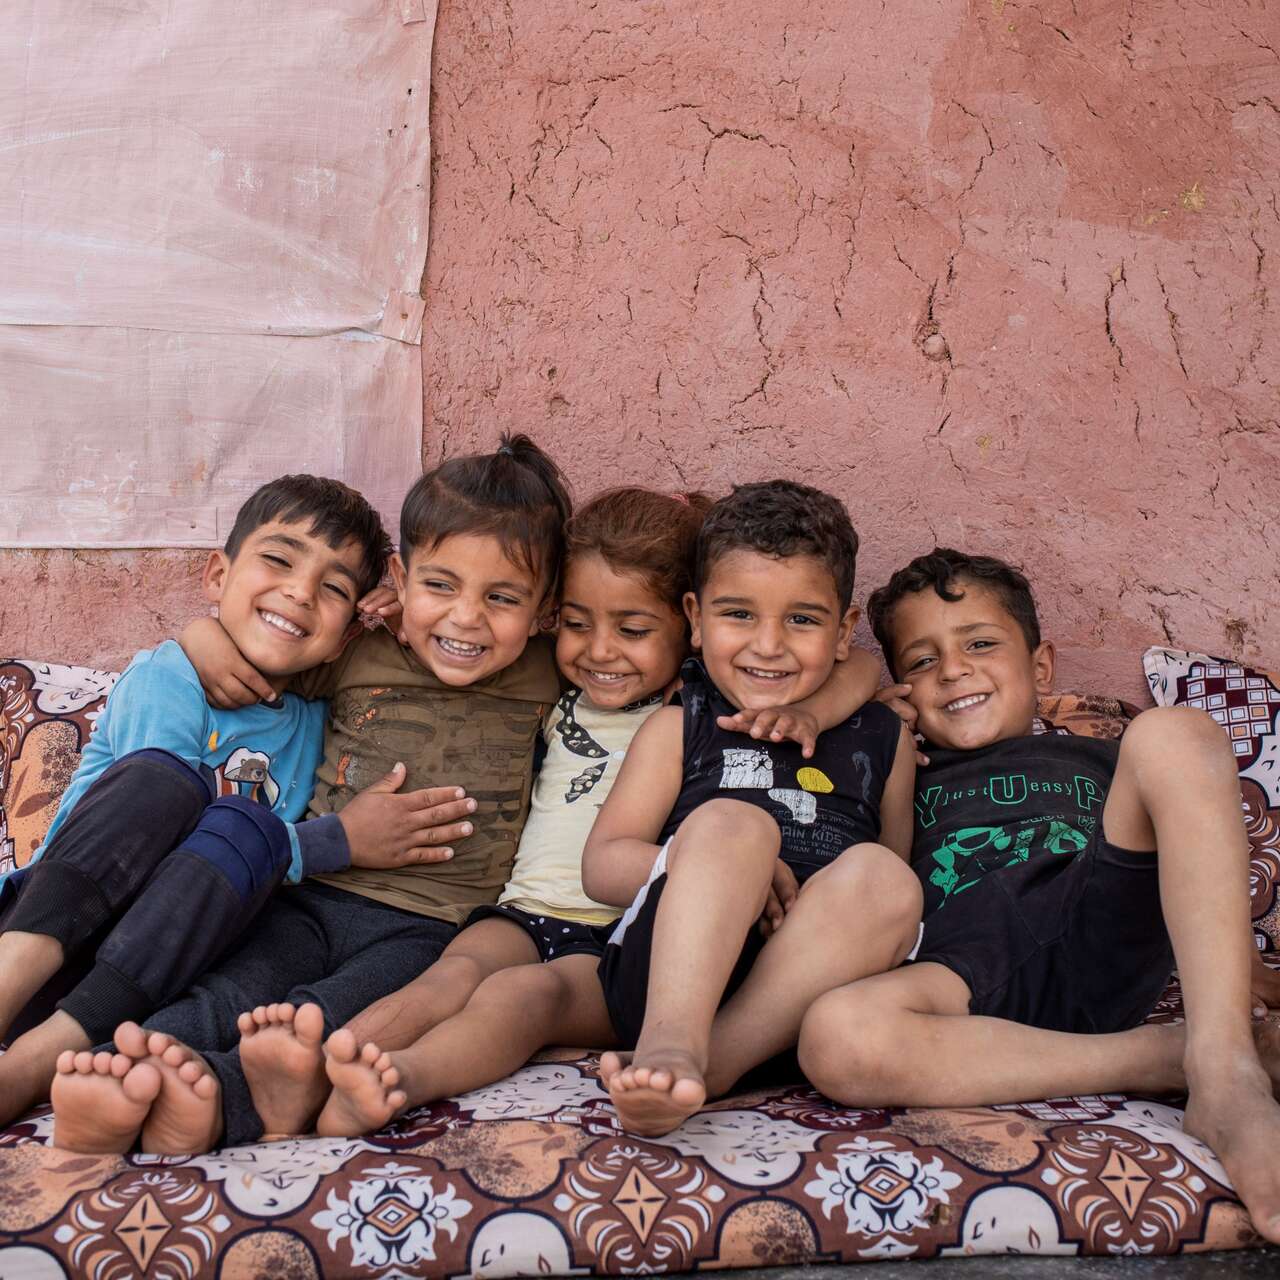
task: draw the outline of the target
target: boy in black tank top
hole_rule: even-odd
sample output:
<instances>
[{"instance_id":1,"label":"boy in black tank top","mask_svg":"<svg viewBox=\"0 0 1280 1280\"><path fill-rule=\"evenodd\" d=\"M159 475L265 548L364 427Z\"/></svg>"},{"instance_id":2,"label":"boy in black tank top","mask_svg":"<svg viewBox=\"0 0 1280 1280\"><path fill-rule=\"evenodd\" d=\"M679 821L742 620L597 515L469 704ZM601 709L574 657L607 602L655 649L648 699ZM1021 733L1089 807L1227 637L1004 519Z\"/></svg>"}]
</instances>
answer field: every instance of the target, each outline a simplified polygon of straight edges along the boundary
<instances>
[{"instance_id":1,"label":"boy in black tank top","mask_svg":"<svg viewBox=\"0 0 1280 1280\"><path fill-rule=\"evenodd\" d=\"M1234 760L1219 725L1199 710L1157 708L1139 714L1117 744L1076 737L1035 722L1036 697L1051 690L1055 651L1042 639L1027 579L1000 561L937 548L901 570L869 601L870 618L895 677L908 683L908 702L931 759L917 781L912 859L926 896L923 936L914 964L827 993L806 1014L800 1038L801 1066L824 1094L852 1106L969 1106L1115 1091L1190 1092L1184 1127L1214 1147L1262 1236L1280 1242L1280 1110L1271 1094L1278 1063L1260 1061L1250 1024L1251 939L1248 898L1248 851ZM1188 1019L1185 1026L1141 1025L1166 984L1176 956Z\"/></svg>"},{"instance_id":2,"label":"boy in black tank top","mask_svg":"<svg viewBox=\"0 0 1280 1280\"><path fill-rule=\"evenodd\" d=\"M605 1054L600 1070L625 1128L639 1134L664 1134L751 1068L794 1045L804 1011L818 994L901 962L917 939L921 892L907 865L914 752L908 732L886 708L873 702L838 718L807 750L769 730L766 708L795 707L817 693L848 654L857 611L850 606L857 539L842 504L815 489L780 481L739 487L709 512L699 539L694 591L685 600L699 659L686 664L679 704L656 711L635 739L583 853L583 883L602 902L632 903L609 939L599 973L617 1043L635 1055Z\"/></svg>"}]
</instances>

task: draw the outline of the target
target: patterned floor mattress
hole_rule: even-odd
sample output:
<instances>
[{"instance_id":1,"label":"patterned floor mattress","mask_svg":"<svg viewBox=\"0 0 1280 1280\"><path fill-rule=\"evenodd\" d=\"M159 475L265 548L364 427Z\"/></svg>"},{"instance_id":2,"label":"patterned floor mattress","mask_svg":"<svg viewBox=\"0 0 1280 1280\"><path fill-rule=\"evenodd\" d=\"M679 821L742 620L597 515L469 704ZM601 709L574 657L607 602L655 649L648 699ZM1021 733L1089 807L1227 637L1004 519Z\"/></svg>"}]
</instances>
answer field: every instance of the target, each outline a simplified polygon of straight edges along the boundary
<instances>
[{"instance_id":1,"label":"patterned floor mattress","mask_svg":"<svg viewBox=\"0 0 1280 1280\"><path fill-rule=\"evenodd\" d=\"M1257 1241L1212 1152L1181 1130L1181 1111L1171 1102L1111 1095L1019 1105L947 1110L847 1110L802 1085L781 1085L717 1102L663 1140L636 1140L620 1132L590 1056L563 1053L531 1065L503 1083L411 1113L394 1126L365 1140L308 1139L235 1148L196 1158L90 1157L53 1150L47 1109L0 1133L0 1277L193 1278L625 1274L974 1254L1089 1254L1139 1256L1249 1246ZM1156 1016L1176 1018L1176 991Z\"/></svg>"}]
</instances>

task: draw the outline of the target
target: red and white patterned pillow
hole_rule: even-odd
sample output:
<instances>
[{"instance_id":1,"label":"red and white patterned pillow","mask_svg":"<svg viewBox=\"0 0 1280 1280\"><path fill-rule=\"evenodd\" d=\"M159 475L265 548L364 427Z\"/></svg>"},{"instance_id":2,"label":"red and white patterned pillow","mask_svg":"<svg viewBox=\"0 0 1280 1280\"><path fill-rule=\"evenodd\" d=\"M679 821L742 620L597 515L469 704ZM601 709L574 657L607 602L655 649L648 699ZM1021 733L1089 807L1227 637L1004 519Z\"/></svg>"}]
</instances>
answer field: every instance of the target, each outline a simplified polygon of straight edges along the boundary
<instances>
[{"instance_id":1,"label":"red and white patterned pillow","mask_svg":"<svg viewBox=\"0 0 1280 1280\"><path fill-rule=\"evenodd\" d=\"M1251 848L1250 874L1252 915L1257 945L1266 952L1280 952L1280 673L1205 654L1155 647L1144 654L1144 667L1153 698L1159 706L1194 706L1208 712L1225 729L1234 753L1240 777L1243 809Z\"/></svg>"}]
</instances>

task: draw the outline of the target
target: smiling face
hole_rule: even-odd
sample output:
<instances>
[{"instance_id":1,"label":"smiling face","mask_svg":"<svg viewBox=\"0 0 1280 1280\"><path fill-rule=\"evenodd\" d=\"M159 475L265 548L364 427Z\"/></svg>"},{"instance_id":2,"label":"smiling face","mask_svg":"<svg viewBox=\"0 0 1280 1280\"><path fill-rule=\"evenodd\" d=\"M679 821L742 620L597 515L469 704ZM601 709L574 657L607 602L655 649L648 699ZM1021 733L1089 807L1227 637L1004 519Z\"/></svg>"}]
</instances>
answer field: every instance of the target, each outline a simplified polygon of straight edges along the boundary
<instances>
[{"instance_id":1,"label":"smiling face","mask_svg":"<svg viewBox=\"0 0 1280 1280\"><path fill-rule=\"evenodd\" d=\"M1052 691L1055 654L1051 642L1045 641L1032 650L1019 624L991 589L962 579L947 584L950 591L964 593L958 601L948 602L929 589L906 595L894 606L891 623L894 667L899 679L913 685L909 700L918 710L917 730L931 743L946 748L969 750L1032 732L1037 696Z\"/></svg>"},{"instance_id":2,"label":"smiling face","mask_svg":"<svg viewBox=\"0 0 1280 1280\"><path fill-rule=\"evenodd\" d=\"M725 696L739 709L757 709L796 703L816 691L827 679L835 662L848 656L851 634L858 615L856 608L841 611L833 575L824 562L807 554L778 558L747 550L731 550L719 558L707 573L701 592L685 596L694 643L701 651L709 675Z\"/></svg>"},{"instance_id":3,"label":"smiling face","mask_svg":"<svg viewBox=\"0 0 1280 1280\"><path fill-rule=\"evenodd\" d=\"M566 568L556 651L558 666L566 678L583 690L598 708L618 709L662 691L675 678L687 650L685 620L654 593L640 575L616 571L598 554L573 555Z\"/></svg>"},{"instance_id":4,"label":"smiling face","mask_svg":"<svg viewBox=\"0 0 1280 1280\"><path fill-rule=\"evenodd\" d=\"M531 570L508 559L498 538L489 534L455 534L445 538L434 547L413 549L407 567L398 554L392 557L391 568L403 612L401 627L415 655L444 685L464 687L506 668L521 655L529 638L537 632L544 587Z\"/></svg>"},{"instance_id":5,"label":"smiling face","mask_svg":"<svg viewBox=\"0 0 1280 1280\"><path fill-rule=\"evenodd\" d=\"M222 550L211 553L202 579L206 597L217 604L219 620L246 659L268 678L291 675L336 658L358 624L353 622L363 555L359 544L351 539L336 549L309 532L309 522L270 521L249 533L232 560Z\"/></svg>"}]
</instances>

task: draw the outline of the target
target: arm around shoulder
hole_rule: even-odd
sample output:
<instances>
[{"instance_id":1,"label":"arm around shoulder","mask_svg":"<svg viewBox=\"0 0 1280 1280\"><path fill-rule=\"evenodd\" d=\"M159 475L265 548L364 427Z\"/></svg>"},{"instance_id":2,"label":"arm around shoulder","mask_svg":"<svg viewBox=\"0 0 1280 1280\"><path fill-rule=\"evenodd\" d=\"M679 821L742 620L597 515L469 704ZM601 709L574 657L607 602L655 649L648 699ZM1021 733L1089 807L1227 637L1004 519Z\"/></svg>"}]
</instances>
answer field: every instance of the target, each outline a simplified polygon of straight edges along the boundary
<instances>
[{"instance_id":1,"label":"arm around shoulder","mask_svg":"<svg viewBox=\"0 0 1280 1280\"><path fill-rule=\"evenodd\" d=\"M585 892L598 902L626 907L646 880L659 851L656 841L678 797L683 777L683 710L670 705L653 713L634 738L611 791L595 821L583 852L582 876Z\"/></svg>"},{"instance_id":2,"label":"arm around shoulder","mask_svg":"<svg viewBox=\"0 0 1280 1280\"><path fill-rule=\"evenodd\" d=\"M894 761L881 796L881 843L892 850L909 862L913 837L914 799L916 766L914 741L906 725L901 723Z\"/></svg>"}]
</instances>

